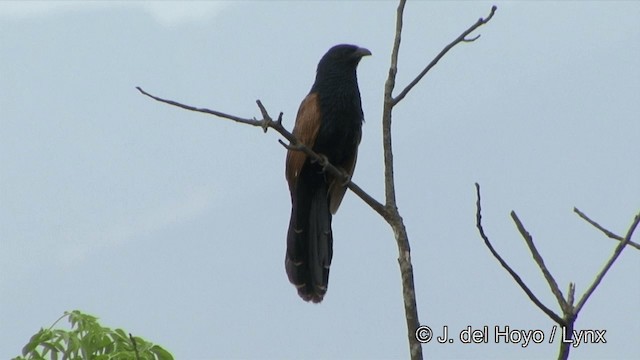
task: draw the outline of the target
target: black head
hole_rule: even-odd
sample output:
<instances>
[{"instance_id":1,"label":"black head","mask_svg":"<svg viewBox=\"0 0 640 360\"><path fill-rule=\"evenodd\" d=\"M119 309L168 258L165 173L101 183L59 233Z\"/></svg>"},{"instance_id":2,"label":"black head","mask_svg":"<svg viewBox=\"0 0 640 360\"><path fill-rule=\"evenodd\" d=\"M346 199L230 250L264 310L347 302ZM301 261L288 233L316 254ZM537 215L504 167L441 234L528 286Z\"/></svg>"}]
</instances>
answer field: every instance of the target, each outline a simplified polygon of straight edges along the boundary
<instances>
[{"instance_id":1,"label":"black head","mask_svg":"<svg viewBox=\"0 0 640 360\"><path fill-rule=\"evenodd\" d=\"M367 49L353 45L341 44L333 47L322 57L318 65L318 70L317 68L318 75L323 74L328 74L338 72L354 73L357 66L362 57L365 56L371 55L371 52Z\"/></svg>"}]
</instances>

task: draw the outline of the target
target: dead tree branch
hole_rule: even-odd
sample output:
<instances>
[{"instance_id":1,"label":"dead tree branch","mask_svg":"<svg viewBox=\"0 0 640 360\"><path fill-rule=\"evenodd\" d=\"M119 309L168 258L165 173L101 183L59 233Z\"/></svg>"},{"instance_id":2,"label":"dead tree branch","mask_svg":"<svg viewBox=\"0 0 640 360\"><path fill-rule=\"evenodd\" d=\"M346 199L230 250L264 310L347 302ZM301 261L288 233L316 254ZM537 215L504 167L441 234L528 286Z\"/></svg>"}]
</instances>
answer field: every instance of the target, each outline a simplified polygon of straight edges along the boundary
<instances>
[{"instance_id":1,"label":"dead tree branch","mask_svg":"<svg viewBox=\"0 0 640 360\"><path fill-rule=\"evenodd\" d=\"M227 119L237 122L254 126L267 127L273 127L269 124L274 121L270 117L266 117L262 120L250 119L241 118L236 116L205 108L200 108L184 104L171 100L164 99L153 95L145 91L140 87L135 87L139 92L157 101L181 108L186 110L208 114Z\"/></svg>"},{"instance_id":2,"label":"dead tree branch","mask_svg":"<svg viewBox=\"0 0 640 360\"><path fill-rule=\"evenodd\" d=\"M583 219L596 228L604 233L608 237L615 240L622 241L624 240L624 238L608 230L600 225L596 222L591 219L585 214L574 206L574 212ZM640 250L640 244L636 243L632 241L628 241L628 245Z\"/></svg>"},{"instance_id":3,"label":"dead tree branch","mask_svg":"<svg viewBox=\"0 0 640 360\"><path fill-rule=\"evenodd\" d=\"M382 118L385 185L385 206L391 217L387 221L393 230L398 249L398 262L401 275L403 300L410 354L411 360L418 360L423 358L421 345L415 335L416 330L421 325L418 317L413 270L410 253L410 246L405 225L398 211L396 200L392 147L391 126L392 110L393 106L392 95L397 72L397 63L403 23L403 14L406 1L400 0L396 15L396 28L388 77L385 83L383 113Z\"/></svg>"},{"instance_id":4,"label":"dead tree branch","mask_svg":"<svg viewBox=\"0 0 640 360\"><path fill-rule=\"evenodd\" d=\"M565 313L570 311L567 303L556 281L547 268L542 257L533 243L533 239L529 232L524 227L522 223L513 210L511 216L524 240L529 248L533 258L542 272L549 285L551 291L556 298L560 307Z\"/></svg>"},{"instance_id":5,"label":"dead tree branch","mask_svg":"<svg viewBox=\"0 0 640 360\"><path fill-rule=\"evenodd\" d=\"M478 28L491 20L498 8L494 5L491 9L490 14L485 18L479 18L478 21L466 30L452 42L445 47L416 77L416 78L407 85L396 97L392 99L393 105L394 105L401 101L420 80L443 58L446 53L458 44L464 42L472 42L478 39L480 36L479 34L473 38L467 39L466 37ZM399 44L399 37L397 43ZM396 61L397 59L397 52L396 54Z\"/></svg>"},{"instance_id":6,"label":"dead tree branch","mask_svg":"<svg viewBox=\"0 0 640 360\"><path fill-rule=\"evenodd\" d=\"M626 234L622 241L616 246L612 255L598 275L596 277L594 281L581 298L575 308L576 315L582 308L588 299L602 280L608 271L619 256L626 245L630 242L634 232L637 227L640 220L640 212L635 217Z\"/></svg>"},{"instance_id":7,"label":"dead tree branch","mask_svg":"<svg viewBox=\"0 0 640 360\"><path fill-rule=\"evenodd\" d=\"M472 39L465 38L482 25L487 23L493 16L497 8L493 6L489 15L486 19L480 19L466 30L457 38L443 49L425 68L421 73L394 98L393 91L395 87L398 65L398 60L403 22L403 16L406 0L400 0L397 10L395 35L392 50L388 77L385 83L382 121L383 127L383 141L385 176L385 207L390 215L388 222L393 229L399 253L398 260L401 273L407 330L411 359L422 359L422 348L415 336L415 331L420 325L417 312L415 288L409 241L406 228L397 207L395 187L391 129L393 109L409 92L438 62L451 48L460 43L475 41L479 35Z\"/></svg>"},{"instance_id":8,"label":"dead tree branch","mask_svg":"<svg viewBox=\"0 0 640 360\"><path fill-rule=\"evenodd\" d=\"M493 255L510 274L532 301L537 306L564 329L563 333L569 337L561 340L558 359L564 360L568 358L571 347L571 342L566 340L572 340L575 321L587 300L595 290L627 244L631 243L631 239L635 230L640 222L640 212L635 216L624 238L618 236L600 226L577 209L573 208L578 215L610 237L620 241L614 250L612 255L603 268L596 276L593 282L581 297L578 303L574 307L575 293L575 284L570 282L567 298L562 294L556 281L545 265L542 257L534 245L532 237L513 210L511 216L530 250L535 262L541 270L560 306L563 313L562 318L542 304L521 279L501 257L494 249L484 231L481 222L480 185L476 183L477 202L476 221L480 235Z\"/></svg>"},{"instance_id":9,"label":"dead tree branch","mask_svg":"<svg viewBox=\"0 0 640 360\"><path fill-rule=\"evenodd\" d=\"M480 187L479 183L475 183L477 199L476 204L476 225L481 236L485 244L492 254L498 261L501 265L507 271L526 294L535 305L537 306L554 321L559 324L563 325L564 321L561 317L542 303L528 287L521 278L504 260L493 247L483 228L482 224Z\"/></svg>"}]
</instances>

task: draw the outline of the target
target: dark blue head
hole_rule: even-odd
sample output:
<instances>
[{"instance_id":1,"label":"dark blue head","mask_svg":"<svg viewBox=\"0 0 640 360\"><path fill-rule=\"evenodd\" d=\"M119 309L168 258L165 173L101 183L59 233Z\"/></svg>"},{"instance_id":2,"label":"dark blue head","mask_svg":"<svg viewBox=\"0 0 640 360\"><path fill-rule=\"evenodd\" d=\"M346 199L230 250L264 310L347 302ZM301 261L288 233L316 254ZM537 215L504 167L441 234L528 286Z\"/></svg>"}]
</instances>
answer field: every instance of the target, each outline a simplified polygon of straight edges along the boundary
<instances>
[{"instance_id":1,"label":"dark blue head","mask_svg":"<svg viewBox=\"0 0 640 360\"><path fill-rule=\"evenodd\" d=\"M363 56L371 55L371 52L367 49L353 45L343 44L332 47L321 59L317 68L316 82L329 78L334 79L338 78L342 80L346 80L351 78L355 80L356 69L358 64Z\"/></svg>"}]
</instances>

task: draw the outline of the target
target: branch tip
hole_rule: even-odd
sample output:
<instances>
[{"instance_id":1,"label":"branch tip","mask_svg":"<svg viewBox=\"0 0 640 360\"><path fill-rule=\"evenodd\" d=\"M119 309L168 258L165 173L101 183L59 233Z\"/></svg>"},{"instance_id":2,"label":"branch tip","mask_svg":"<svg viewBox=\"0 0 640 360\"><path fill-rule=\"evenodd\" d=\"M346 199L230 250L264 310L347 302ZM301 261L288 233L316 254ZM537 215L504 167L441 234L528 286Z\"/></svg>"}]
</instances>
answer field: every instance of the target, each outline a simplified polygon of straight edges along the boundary
<instances>
[{"instance_id":1,"label":"branch tip","mask_svg":"<svg viewBox=\"0 0 640 360\"><path fill-rule=\"evenodd\" d=\"M285 149L290 150L299 151L301 150L299 146L289 145L291 144L286 144L286 143L281 140L283 139L278 139L278 141Z\"/></svg>"},{"instance_id":2,"label":"branch tip","mask_svg":"<svg viewBox=\"0 0 640 360\"><path fill-rule=\"evenodd\" d=\"M569 284L568 296L567 303L570 309L573 310L573 308L575 297L575 283L571 282Z\"/></svg>"},{"instance_id":3,"label":"branch tip","mask_svg":"<svg viewBox=\"0 0 640 360\"><path fill-rule=\"evenodd\" d=\"M579 208L574 207L573 211L581 218L602 232L608 237L615 240L624 242L625 238L610 231L591 219L584 213L578 209ZM628 245L640 250L640 244L629 240Z\"/></svg>"},{"instance_id":4,"label":"branch tip","mask_svg":"<svg viewBox=\"0 0 640 360\"><path fill-rule=\"evenodd\" d=\"M481 35L479 34L474 37L472 38L467 39L469 38L464 38L463 37L462 42L471 42L475 41L480 38Z\"/></svg>"}]
</instances>

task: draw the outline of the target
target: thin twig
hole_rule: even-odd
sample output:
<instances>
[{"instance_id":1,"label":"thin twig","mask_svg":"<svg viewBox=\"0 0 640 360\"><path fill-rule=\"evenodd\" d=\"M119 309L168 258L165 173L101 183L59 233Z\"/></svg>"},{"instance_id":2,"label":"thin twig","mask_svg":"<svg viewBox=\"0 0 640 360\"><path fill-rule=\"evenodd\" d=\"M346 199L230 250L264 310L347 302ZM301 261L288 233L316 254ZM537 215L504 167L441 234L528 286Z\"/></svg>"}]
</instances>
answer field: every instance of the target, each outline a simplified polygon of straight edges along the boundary
<instances>
[{"instance_id":1,"label":"thin twig","mask_svg":"<svg viewBox=\"0 0 640 360\"><path fill-rule=\"evenodd\" d=\"M574 206L574 212L583 219L596 228L604 233L608 237L615 240L622 241L624 240L624 238L608 230L600 225L596 222L591 219L585 214ZM632 241L629 241L628 245L640 250L640 244L636 243Z\"/></svg>"},{"instance_id":2,"label":"thin twig","mask_svg":"<svg viewBox=\"0 0 640 360\"><path fill-rule=\"evenodd\" d=\"M616 247L612 255L605 265L601 271L596 277L594 281L584 294L578 303L575 308L576 316L585 304L588 299L595 290L606 274L623 250L624 248L630 241L634 232L640 221L640 212L635 217L624 238Z\"/></svg>"},{"instance_id":3,"label":"thin twig","mask_svg":"<svg viewBox=\"0 0 640 360\"><path fill-rule=\"evenodd\" d=\"M256 126L264 126L262 122L254 119L246 119L224 113L214 110L203 108L199 108L183 104L178 102L157 97L145 91L140 87L136 87L137 90L143 94L157 101L161 102L181 108L186 110L204 113L246 124Z\"/></svg>"},{"instance_id":4,"label":"thin twig","mask_svg":"<svg viewBox=\"0 0 640 360\"><path fill-rule=\"evenodd\" d=\"M473 42L480 38L481 35L479 34L475 36L475 37L467 39L467 38L462 39L462 42Z\"/></svg>"},{"instance_id":5,"label":"thin twig","mask_svg":"<svg viewBox=\"0 0 640 360\"><path fill-rule=\"evenodd\" d=\"M567 302L564 297L556 281L547 268L542 257L533 243L533 238L525 228L515 212L511 210L511 216L524 240L529 248L534 260L542 272L552 292L556 298L564 314L570 313L571 309L567 306Z\"/></svg>"},{"instance_id":6,"label":"thin twig","mask_svg":"<svg viewBox=\"0 0 640 360\"><path fill-rule=\"evenodd\" d=\"M477 40L479 36L469 39L466 38L469 34L481 26L489 22L495 14L497 8L494 4L491 9L490 13L485 19L481 18L474 24L466 30L452 42L445 47L423 70L420 74L418 74L414 80L410 83L392 100L394 105L401 101L409 92L438 62L448 51L461 42L471 42Z\"/></svg>"},{"instance_id":7,"label":"thin twig","mask_svg":"<svg viewBox=\"0 0 640 360\"><path fill-rule=\"evenodd\" d=\"M595 227L601 231L607 236L613 239L620 241L624 240L624 238L606 229L594 221L592 220L585 214L581 211L575 207L574 207L573 211L579 216L590 224Z\"/></svg>"},{"instance_id":8,"label":"thin twig","mask_svg":"<svg viewBox=\"0 0 640 360\"><path fill-rule=\"evenodd\" d=\"M499 262L504 269L508 271L511 276L527 295L531 301L553 320L560 325L564 326L565 322L562 318L542 303L528 287L519 276L502 258L493 247L487 235L486 235L482 226L480 186L478 183L475 183L477 199L476 206L476 225L485 244L492 254Z\"/></svg>"},{"instance_id":9,"label":"thin twig","mask_svg":"<svg viewBox=\"0 0 640 360\"><path fill-rule=\"evenodd\" d=\"M308 147L296 139L292 133L285 129L282 123L282 112L275 122L270 116L262 103L258 99L256 102L264 119L260 120L243 118L213 110L205 108L200 108L184 104L171 100L158 97L145 91L139 87L135 87L139 92L157 101L181 108L186 110L203 113L245 124L260 127L266 132L266 129L272 128L292 143L290 147L302 152L314 161L322 162L323 158ZM327 163L324 170L347 183L347 187L352 191L366 203L375 211L384 218L387 219L389 215L384 206L356 184L352 182L350 178L345 176L344 172L340 170L332 164Z\"/></svg>"}]
</instances>

